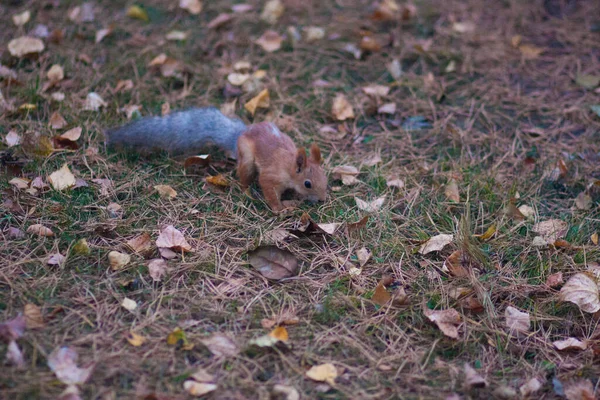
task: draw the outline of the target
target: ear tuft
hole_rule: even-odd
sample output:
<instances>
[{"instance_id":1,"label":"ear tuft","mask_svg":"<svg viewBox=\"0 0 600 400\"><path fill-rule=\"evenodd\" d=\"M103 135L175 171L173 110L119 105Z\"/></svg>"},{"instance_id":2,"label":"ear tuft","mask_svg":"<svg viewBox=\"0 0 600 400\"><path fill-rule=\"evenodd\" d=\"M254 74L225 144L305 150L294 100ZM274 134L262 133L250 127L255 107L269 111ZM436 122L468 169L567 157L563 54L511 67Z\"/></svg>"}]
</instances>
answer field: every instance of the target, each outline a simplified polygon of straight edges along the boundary
<instances>
[{"instance_id":1,"label":"ear tuft","mask_svg":"<svg viewBox=\"0 0 600 400\"><path fill-rule=\"evenodd\" d=\"M311 146L310 151L311 157L313 161L319 164L321 163L322 159L321 152L319 146L315 143L314 142Z\"/></svg>"},{"instance_id":2,"label":"ear tuft","mask_svg":"<svg viewBox=\"0 0 600 400\"><path fill-rule=\"evenodd\" d=\"M297 150L296 161L297 173L299 173L306 167L307 163L306 151L304 147L302 147Z\"/></svg>"}]
</instances>

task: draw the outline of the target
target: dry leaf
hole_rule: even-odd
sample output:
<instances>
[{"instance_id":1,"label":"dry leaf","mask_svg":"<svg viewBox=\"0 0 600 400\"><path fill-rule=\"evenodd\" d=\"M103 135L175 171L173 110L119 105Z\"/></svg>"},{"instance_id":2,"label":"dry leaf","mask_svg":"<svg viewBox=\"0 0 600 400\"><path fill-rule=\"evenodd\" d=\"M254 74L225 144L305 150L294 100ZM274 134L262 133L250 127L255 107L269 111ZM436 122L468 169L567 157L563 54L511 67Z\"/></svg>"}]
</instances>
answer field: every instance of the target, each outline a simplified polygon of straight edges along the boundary
<instances>
[{"instance_id":1,"label":"dry leaf","mask_svg":"<svg viewBox=\"0 0 600 400\"><path fill-rule=\"evenodd\" d=\"M48 357L48 366L54 373L59 380L65 384L70 385L80 385L86 382L90 376L94 366L92 365L86 368L79 368L76 363L78 358L78 355L76 351L68 347L62 347L54 350Z\"/></svg>"},{"instance_id":2,"label":"dry leaf","mask_svg":"<svg viewBox=\"0 0 600 400\"><path fill-rule=\"evenodd\" d=\"M253 117L258 107L259 108L269 108L270 104L270 98L269 94L268 89L263 89L260 93L245 104L244 107Z\"/></svg>"},{"instance_id":3,"label":"dry leaf","mask_svg":"<svg viewBox=\"0 0 600 400\"><path fill-rule=\"evenodd\" d=\"M244 73L232 72L234 73L230 73L227 77L228 82L235 86L240 86L244 85L250 78L252 76L248 73Z\"/></svg>"},{"instance_id":4,"label":"dry leaf","mask_svg":"<svg viewBox=\"0 0 600 400\"><path fill-rule=\"evenodd\" d=\"M191 251L192 247L186 240L183 234L178 230L171 225L168 225L161 231L159 236L156 241L156 246L159 247L169 248L174 251L179 252L183 251L187 252Z\"/></svg>"},{"instance_id":5,"label":"dry leaf","mask_svg":"<svg viewBox=\"0 0 600 400\"><path fill-rule=\"evenodd\" d=\"M129 343L134 347L138 347L142 345L146 342L146 338L134 332L131 331L126 334L126 338Z\"/></svg>"},{"instance_id":6,"label":"dry leaf","mask_svg":"<svg viewBox=\"0 0 600 400\"><path fill-rule=\"evenodd\" d=\"M60 81L64 79L64 71L61 65L57 64L53 64L47 73L47 78L52 82L56 82Z\"/></svg>"},{"instance_id":7,"label":"dry leaf","mask_svg":"<svg viewBox=\"0 0 600 400\"><path fill-rule=\"evenodd\" d=\"M144 254L150 252L152 249L151 236L145 232L127 241L126 245L133 251L137 253Z\"/></svg>"},{"instance_id":8,"label":"dry leaf","mask_svg":"<svg viewBox=\"0 0 600 400\"><path fill-rule=\"evenodd\" d=\"M95 92L91 92L87 95L84 106L84 110L93 111L98 111L102 107L107 107L107 103Z\"/></svg>"},{"instance_id":9,"label":"dry leaf","mask_svg":"<svg viewBox=\"0 0 600 400\"><path fill-rule=\"evenodd\" d=\"M250 4L243 3L241 4L235 4L231 6L233 12L236 13L245 13L250 11L253 10L254 6Z\"/></svg>"},{"instance_id":10,"label":"dry leaf","mask_svg":"<svg viewBox=\"0 0 600 400\"><path fill-rule=\"evenodd\" d=\"M394 79L394 80L399 81L403 73L400 61L397 59L392 59L394 60L390 63L386 65L387 69L390 74Z\"/></svg>"},{"instance_id":11,"label":"dry leaf","mask_svg":"<svg viewBox=\"0 0 600 400\"><path fill-rule=\"evenodd\" d=\"M595 245L598 245L599 241L599 234L596 232L592 234L590 238L591 242Z\"/></svg>"},{"instance_id":12,"label":"dry leaf","mask_svg":"<svg viewBox=\"0 0 600 400\"><path fill-rule=\"evenodd\" d=\"M367 86L363 87L362 86L362 91L366 94L375 97L384 97L388 95L390 90L390 87L382 85L375 84Z\"/></svg>"},{"instance_id":13,"label":"dry leaf","mask_svg":"<svg viewBox=\"0 0 600 400\"><path fill-rule=\"evenodd\" d=\"M444 192L446 197L451 201L456 202L460 202L459 190L458 185L455 179L451 179L449 183L445 186L445 190Z\"/></svg>"},{"instance_id":14,"label":"dry leaf","mask_svg":"<svg viewBox=\"0 0 600 400\"><path fill-rule=\"evenodd\" d=\"M161 281L163 276L167 273L168 265L166 261L162 259L153 259L148 262L148 266L149 274L152 277L153 281L157 282Z\"/></svg>"},{"instance_id":15,"label":"dry leaf","mask_svg":"<svg viewBox=\"0 0 600 400\"><path fill-rule=\"evenodd\" d=\"M396 176L388 176L386 180L386 185L389 187L395 187L400 189L405 187L405 184L403 180Z\"/></svg>"},{"instance_id":16,"label":"dry leaf","mask_svg":"<svg viewBox=\"0 0 600 400\"><path fill-rule=\"evenodd\" d=\"M126 15L132 18L141 20L146 22L150 21L147 13L144 9L137 5L133 5L128 8Z\"/></svg>"},{"instance_id":17,"label":"dry leaf","mask_svg":"<svg viewBox=\"0 0 600 400\"><path fill-rule=\"evenodd\" d=\"M341 224L339 223L318 223L317 226L326 233L330 235L333 235L337 230Z\"/></svg>"},{"instance_id":18,"label":"dry leaf","mask_svg":"<svg viewBox=\"0 0 600 400\"><path fill-rule=\"evenodd\" d=\"M356 177L359 173L359 171L356 167L346 165L342 166L337 166L331 171L333 179L337 179L341 180L344 185L352 185L356 184L360 182Z\"/></svg>"},{"instance_id":19,"label":"dry leaf","mask_svg":"<svg viewBox=\"0 0 600 400\"><path fill-rule=\"evenodd\" d=\"M194 15L198 15L202 10L203 6L201 1L199 0L180 0L179 3L179 7L186 10L190 13Z\"/></svg>"},{"instance_id":20,"label":"dry leaf","mask_svg":"<svg viewBox=\"0 0 600 400\"><path fill-rule=\"evenodd\" d=\"M569 400L594 400L598 398L595 393L594 386L590 380L586 379L587 380L581 380L567 384L565 385L564 390L565 397Z\"/></svg>"},{"instance_id":21,"label":"dry leaf","mask_svg":"<svg viewBox=\"0 0 600 400\"><path fill-rule=\"evenodd\" d=\"M11 40L8 44L8 49L11 55L16 57L21 58L30 54L36 54L42 52L45 48L44 43L40 39L31 37L24 36Z\"/></svg>"},{"instance_id":22,"label":"dry leaf","mask_svg":"<svg viewBox=\"0 0 600 400\"><path fill-rule=\"evenodd\" d=\"M266 279L279 280L295 276L298 272L298 260L293 254L288 251L280 249L275 246L262 246L248 253L249 263L263 275Z\"/></svg>"},{"instance_id":23,"label":"dry leaf","mask_svg":"<svg viewBox=\"0 0 600 400\"><path fill-rule=\"evenodd\" d=\"M69 169L67 164L64 164L60 169L56 171L49 175L48 181L52 186L54 190L61 191L69 188L75 185L76 181L75 177Z\"/></svg>"},{"instance_id":24,"label":"dry leaf","mask_svg":"<svg viewBox=\"0 0 600 400\"><path fill-rule=\"evenodd\" d=\"M396 103L386 103L377 108L377 113L380 114L387 114L392 115L396 113Z\"/></svg>"},{"instance_id":25,"label":"dry leaf","mask_svg":"<svg viewBox=\"0 0 600 400\"><path fill-rule=\"evenodd\" d=\"M57 112L54 112L51 116L49 120L49 125L51 128L56 130L64 128L67 124L66 120Z\"/></svg>"},{"instance_id":26,"label":"dry leaf","mask_svg":"<svg viewBox=\"0 0 600 400\"><path fill-rule=\"evenodd\" d=\"M154 188L162 198L166 198L171 199L175 198L177 195L177 193L171 186L167 185L155 185Z\"/></svg>"},{"instance_id":27,"label":"dry leaf","mask_svg":"<svg viewBox=\"0 0 600 400\"><path fill-rule=\"evenodd\" d=\"M118 252L116 251L112 251L108 253L108 255L109 263L113 271L116 271L121 269L129 263L131 259L131 256L127 254Z\"/></svg>"},{"instance_id":28,"label":"dry leaf","mask_svg":"<svg viewBox=\"0 0 600 400\"><path fill-rule=\"evenodd\" d=\"M467 269L463 265L463 259L464 259L462 250L456 250L446 259L443 265L443 270L448 272L451 275L455 277L467 277L469 274Z\"/></svg>"},{"instance_id":29,"label":"dry leaf","mask_svg":"<svg viewBox=\"0 0 600 400\"><path fill-rule=\"evenodd\" d=\"M63 265L66 260L66 257L59 253L55 253L50 255L47 261L48 266L49 265Z\"/></svg>"},{"instance_id":30,"label":"dry leaf","mask_svg":"<svg viewBox=\"0 0 600 400\"><path fill-rule=\"evenodd\" d=\"M60 138L74 142L78 140L80 137L82 132L82 128L80 127L76 127L67 131L61 135L60 134Z\"/></svg>"},{"instance_id":31,"label":"dry leaf","mask_svg":"<svg viewBox=\"0 0 600 400\"><path fill-rule=\"evenodd\" d=\"M44 319L42 315L41 310L37 305L30 303L24 305L24 313L26 324L27 329L40 329L45 327Z\"/></svg>"},{"instance_id":32,"label":"dry leaf","mask_svg":"<svg viewBox=\"0 0 600 400\"><path fill-rule=\"evenodd\" d=\"M535 59L539 57L544 51L544 49L531 45L525 44L523 44L519 46L519 50L525 59Z\"/></svg>"},{"instance_id":33,"label":"dry leaf","mask_svg":"<svg viewBox=\"0 0 600 400\"><path fill-rule=\"evenodd\" d=\"M452 308L444 310L431 310L425 307L424 312L425 316L431 321L435 323L440 330L447 336L454 339L457 339L459 335L458 331L458 327L461 322L461 316L456 310Z\"/></svg>"},{"instance_id":34,"label":"dry leaf","mask_svg":"<svg viewBox=\"0 0 600 400\"><path fill-rule=\"evenodd\" d=\"M582 311L590 313L594 313L600 310L600 296L598 284L595 279L584 273L577 273L570 278L561 289L559 297L561 301L566 301L571 302L579 306Z\"/></svg>"},{"instance_id":35,"label":"dry leaf","mask_svg":"<svg viewBox=\"0 0 600 400\"><path fill-rule=\"evenodd\" d=\"M466 362L464 366L465 377L465 381L466 385L470 388L483 388L487 386L486 380L473 368Z\"/></svg>"},{"instance_id":36,"label":"dry leaf","mask_svg":"<svg viewBox=\"0 0 600 400\"><path fill-rule=\"evenodd\" d=\"M86 239L84 238L83 238L76 241L72 248L72 252L75 254L80 255L88 255L92 252L91 251L88 244Z\"/></svg>"},{"instance_id":37,"label":"dry leaf","mask_svg":"<svg viewBox=\"0 0 600 400\"><path fill-rule=\"evenodd\" d=\"M39 236L45 237L49 237L54 235L53 231L45 226L41 224L35 224L28 227L27 232L35 234Z\"/></svg>"},{"instance_id":38,"label":"dry leaf","mask_svg":"<svg viewBox=\"0 0 600 400\"><path fill-rule=\"evenodd\" d=\"M549 275L546 281L546 285L550 287L555 288L560 286L564 283L563 279L563 275L562 272L560 272Z\"/></svg>"},{"instance_id":39,"label":"dry leaf","mask_svg":"<svg viewBox=\"0 0 600 400\"><path fill-rule=\"evenodd\" d=\"M113 28L111 27L102 29L96 31L95 39L95 43L100 43L105 37L109 35L113 32Z\"/></svg>"},{"instance_id":40,"label":"dry leaf","mask_svg":"<svg viewBox=\"0 0 600 400\"><path fill-rule=\"evenodd\" d=\"M283 3L279 0L270 0L266 2L266 3L261 14L260 18L264 21L270 24L275 24L277 21L283 14L285 10Z\"/></svg>"},{"instance_id":41,"label":"dry leaf","mask_svg":"<svg viewBox=\"0 0 600 400\"><path fill-rule=\"evenodd\" d=\"M179 41L183 41L187 39L189 35L189 32L187 32L176 30L175 30L168 32L164 37L168 40Z\"/></svg>"},{"instance_id":42,"label":"dry leaf","mask_svg":"<svg viewBox=\"0 0 600 400\"><path fill-rule=\"evenodd\" d=\"M162 257L165 259L175 259L178 255L178 254L167 248L160 248L158 249L161 256Z\"/></svg>"},{"instance_id":43,"label":"dry leaf","mask_svg":"<svg viewBox=\"0 0 600 400\"><path fill-rule=\"evenodd\" d=\"M5 138L5 141L8 147L12 147L17 145L21 143L21 136L15 131L9 131Z\"/></svg>"},{"instance_id":44,"label":"dry leaf","mask_svg":"<svg viewBox=\"0 0 600 400\"><path fill-rule=\"evenodd\" d=\"M520 392L523 397L525 397L529 396L538 391L542 388L542 384L538 379L534 378L532 378L519 388Z\"/></svg>"},{"instance_id":45,"label":"dry leaf","mask_svg":"<svg viewBox=\"0 0 600 400\"><path fill-rule=\"evenodd\" d=\"M219 175L212 176L208 176L205 178L206 182L210 184L218 187L223 188L229 187L230 183L228 179L222 174L217 174Z\"/></svg>"},{"instance_id":46,"label":"dry leaf","mask_svg":"<svg viewBox=\"0 0 600 400\"><path fill-rule=\"evenodd\" d=\"M562 220L556 219L551 219L535 224L532 229L532 230L537 233L549 244L556 242L556 240L561 239L565 236L568 230L568 224Z\"/></svg>"},{"instance_id":47,"label":"dry leaf","mask_svg":"<svg viewBox=\"0 0 600 400\"><path fill-rule=\"evenodd\" d=\"M487 240L491 238L496 232L497 229L495 224L493 224L488 227L488 228L483 234L479 235L474 235L474 237L476 237L480 239L481 240Z\"/></svg>"},{"instance_id":48,"label":"dry leaf","mask_svg":"<svg viewBox=\"0 0 600 400\"><path fill-rule=\"evenodd\" d=\"M355 196L355 201L358 208L363 211L371 213L374 212L379 211L382 207L385 202L386 196L382 196L370 202L367 202L356 197Z\"/></svg>"},{"instance_id":49,"label":"dry leaf","mask_svg":"<svg viewBox=\"0 0 600 400\"><path fill-rule=\"evenodd\" d=\"M266 30L260 38L255 41L255 43L262 47L266 51L270 53L276 51L280 49L284 38L276 32L272 30Z\"/></svg>"},{"instance_id":50,"label":"dry leaf","mask_svg":"<svg viewBox=\"0 0 600 400\"><path fill-rule=\"evenodd\" d=\"M587 343L571 337L566 339L552 342L552 343L557 350L587 350Z\"/></svg>"},{"instance_id":51,"label":"dry leaf","mask_svg":"<svg viewBox=\"0 0 600 400\"><path fill-rule=\"evenodd\" d=\"M355 118L355 115L352 106L348 101L344 95L340 93L335 98L333 102L332 109L332 113L335 118L340 121L343 121L347 119L351 119Z\"/></svg>"},{"instance_id":52,"label":"dry leaf","mask_svg":"<svg viewBox=\"0 0 600 400\"><path fill-rule=\"evenodd\" d=\"M298 391L293 387L279 384L277 384L273 386L273 392L277 394L279 394L285 396L285 400L300 400L300 395Z\"/></svg>"},{"instance_id":53,"label":"dry leaf","mask_svg":"<svg viewBox=\"0 0 600 400\"><path fill-rule=\"evenodd\" d=\"M451 234L440 234L432 237L419 248L419 253L424 255L436 251L441 251L444 247L452 242L455 237Z\"/></svg>"},{"instance_id":54,"label":"dry leaf","mask_svg":"<svg viewBox=\"0 0 600 400\"><path fill-rule=\"evenodd\" d=\"M473 22L467 21L465 22L454 22L452 26L452 28L455 32L462 33L466 33L473 32L475 29L475 25Z\"/></svg>"},{"instance_id":55,"label":"dry leaf","mask_svg":"<svg viewBox=\"0 0 600 400\"><path fill-rule=\"evenodd\" d=\"M510 333L528 333L530 328L530 316L528 313L522 312L512 306L508 306L505 311L506 326Z\"/></svg>"},{"instance_id":56,"label":"dry leaf","mask_svg":"<svg viewBox=\"0 0 600 400\"><path fill-rule=\"evenodd\" d=\"M394 279L387 277L383 277L378 283L375 289L373 296L371 297L371 301L372 301L380 306L384 306L392 298L391 294L387 291L386 286L392 283Z\"/></svg>"},{"instance_id":57,"label":"dry leaf","mask_svg":"<svg viewBox=\"0 0 600 400\"><path fill-rule=\"evenodd\" d=\"M261 336L257 338L253 339L248 342L248 345L255 345L259 347L271 347L275 346L279 342L287 343L289 339L288 333L285 327L279 326L266 335Z\"/></svg>"},{"instance_id":58,"label":"dry leaf","mask_svg":"<svg viewBox=\"0 0 600 400\"><path fill-rule=\"evenodd\" d=\"M372 255L371 251L364 247L356 251L356 253L360 266L362 267L368 262Z\"/></svg>"},{"instance_id":59,"label":"dry leaf","mask_svg":"<svg viewBox=\"0 0 600 400\"><path fill-rule=\"evenodd\" d=\"M587 210L591 209L592 205L592 198L590 195L585 192L581 192L575 199L574 202L577 209L582 210Z\"/></svg>"},{"instance_id":60,"label":"dry leaf","mask_svg":"<svg viewBox=\"0 0 600 400\"><path fill-rule=\"evenodd\" d=\"M325 31L322 27L310 26L303 28L303 29L305 36L306 41L309 43L319 40L323 39L325 36Z\"/></svg>"},{"instance_id":61,"label":"dry leaf","mask_svg":"<svg viewBox=\"0 0 600 400\"><path fill-rule=\"evenodd\" d=\"M125 297L120 305L124 308L129 311L134 311L137 307L137 303L133 300L129 298Z\"/></svg>"},{"instance_id":62,"label":"dry leaf","mask_svg":"<svg viewBox=\"0 0 600 400\"><path fill-rule=\"evenodd\" d=\"M206 154L204 155L200 155L188 157L184 162L184 169L186 169L190 167L191 166L196 166L205 167L209 166L212 160L212 158L210 154Z\"/></svg>"},{"instance_id":63,"label":"dry leaf","mask_svg":"<svg viewBox=\"0 0 600 400\"><path fill-rule=\"evenodd\" d=\"M338 374L336 367L332 363L323 364L311 367L306 373L306 376L310 379L320 382L325 382L332 386L335 385L335 379L337 378Z\"/></svg>"},{"instance_id":64,"label":"dry leaf","mask_svg":"<svg viewBox=\"0 0 600 400\"><path fill-rule=\"evenodd\" d=\"M128 79L129 80L119 80L116 85L114 91L116 93L123 91L129 91L134 88L134 84L132 80Z\"/></svg>"},{"instance_id":65,"label":"dry leaf","mask_svg":"<svg viewBox=\"0 0 600 400\"><path fill-rule=\"evenodd\" d=\"M12 17L13 23L18 27L20 27L24 25L30 20L31 14L29 10L27 10L23 12L18 14L14 14Z\"/></svg>"},{"instance_id":66,"label":"dry leaf","mask_svg":"<svg viewBox=\"0 0 600 400\"><path fill-rule=\"evenodd\" d=\"M198 382L194 380L186 380L183 385L184 388L190 395L198 397L204 396L204 395L214 391L219 387L215 383Z\"/></svg>"},{"instance_id":67,"label":"dry leaf","mask_svg":"<svg viewBox=\"0 0 600 400\"><path fill-rule=\"evenodd\" d=\"M210 337L205 339L200 340L202 344L208 348L211 353L218 357L232 357L236 356L239 352L239 348L233 340L226 336L220 333L216 333Z\"/></svg>"},{"instance_id":68,"label":"dry leaf","mask_svg":"<svg viewBox=\"0 0 600 400\"><path fill-rule=\"evenodd\" d=\"M14 186L18 189L20 190L24 190L29 188L30 181L28 179L24 178L16 178L16 177L11 179L8 183Z\"/></svg>"}]
</instances>

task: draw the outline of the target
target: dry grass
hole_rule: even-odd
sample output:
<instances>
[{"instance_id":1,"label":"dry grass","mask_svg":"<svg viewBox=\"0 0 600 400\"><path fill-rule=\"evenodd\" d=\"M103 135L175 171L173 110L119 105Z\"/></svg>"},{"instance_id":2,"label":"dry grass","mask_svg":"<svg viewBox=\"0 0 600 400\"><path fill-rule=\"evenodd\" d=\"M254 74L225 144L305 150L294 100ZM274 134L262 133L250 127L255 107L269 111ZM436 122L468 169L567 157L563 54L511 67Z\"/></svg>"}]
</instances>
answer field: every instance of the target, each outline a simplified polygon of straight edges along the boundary
<instances>
[{"instance_id":1,"label":"dry grass","mask_svg":"<svg viewBox=\"0 0 600 400\"><path fill-rule=\"evenodd\" d=\"M441 398L456 391L466 398L487 398L500 384L516 388L535 376L545 384L535 398L553 399L552 376L564 382L589 377L597 386L600 370L592 349L574 353L557 352L550 342L567 337L592 338L597 319L557 300L557 291L543 284L550 274L562 271L566 277L600 259L600 248L591 244L590 235L600 229L599 195L594 191L591 211L573 210L573 200L592 179L600 179L600 121L588 107L599 102L598 94L574 83L577 73L600 75L597 3L579 0L575 9L557 19L542 2L417 1L417 16L407 23L378 23L368 20L370 1L286 1L287 11L274 29L283 34L287 25L324 27L341 38L291 46L269 55L251 41L268 28L255 11L238 17L235 23L217 31L207 29L206 22L229 9L231 1L207 2L199 18L176 9L175 2L144 1L152 20L149 24L127 18L120 1L102 2L93 23L77 25L67 21L66 12L76 2L28 2L0 6L2 61L18 72L22 87L7 83L0 91L16 105L33 102L38 108L26 114L5 112L0 117L0 133L37 131L50 137L47 119L57 109L71 125L85 128L79 151L60 151L44 159L32 159L19 174L45 177L66 162L82 179L109 178L115 185L106 196L95 186L31 196L8 185L12 169L2 166L0 232L42 223L56 231L55 238L2 239L0 243L0 321L16 316L28 302L39 305L47 319L46 328L28 331L19 343L26 357L26 369L2 366L0 389L4 398L55 398L63 389L45 363L50 351L65 344L78 350L83 364L94 361L97 365L90 381L83 388L84 398L133 398L145 391L185 398L182 382L200 366L216 375L219 387L211 399L267 399L274 384L294 385L304 398L342 399ZM332 192L330 200L316 209L308 206L283 216L273 216L261 200L245 198L236 184L223 192L207 189L202 178L220 171L235 180L232 164L218 164L196 175L185 175L181 164L162 156L149 158L103 152L101 129L126 122L116 109L127 104L142 104L144 114L159 114L162 102L174 109L223 103L224 69L242 58L267 71L272 107L255 120L273 119L303 146L314 140L323 147L328 168L346 164L360 166L367 157L380 152L383 163L361 169L360 184ZM364 229L348 234L342 229L332 236L307 235L280 245L301 259L300 276L282 283L269 283L247 265L245 252L267 242L267 231L291 227L305 211L317 222L356 222L366 214L355 207L354 197L373 199L386 194L384 209L372 215ZM107 252L124 249L126 240L147 231L155 240L161 227L171 224L182 231L197 251L168 262L171 270L161 283L153 283L142 257L136 255L127 269L114 273L108 265ZM468 213L471 233L481 234L493 223L499 229L490 241L474 242L484 258L467 278L451 278L440 271L443 261L459 244L425 256L416 253L420 241L439 233L458 233L461 219ZM290 350L246 351L225 360L213 356L199 341L215 332L228 333L240 346L265 332L260 319L298 316L300 324L289 327ZM50 44L38 61L15 61L5 50L9 40L21 34L9 17L28 8L34 14L25 31L40 23L66 31L62 44ZM570 249L532 247L532 221L514 221L503 210L518 192L517 204L534 206L537 221L556 217L568 222ZM343 125L349 134L339 139L318 129L332 120L331 101L341 91L353 102L358 118ZM456 308L464 316L458 341L447 338L423 316L423 303L432 308ZM360 27L393 38L393 44L358 61L341 49L345 42L358 42ZM410 305L376 307L369 299L383 275L391 275L409 294ZM190 72L186 86L148 71L148 62L161 52L184 62ZM370 82L393 86L388 100L399 105L395 117L378 117L360 88ZM302 375L311 365L332 362L341 372L332 391L325 393ZM56 62L65 67L64 103L51 102L41 91L47 69ZM531 335L512 339L505 330L504 311L509 304L531 314ZM451 295L459 287L471 288L486 309L480 314L463 309ZM362 246L374 254L359 276L351 277L338 259L351 259ZM464 385L463 363L470 363L488 380L489 388L470 390ZM509 40L518 33L524 42L546 49L538 58L527 61ZM80 110L87 92L97 92L110 104L103 113ZM187 350L165 344L167 335L180 325L195 348ZM552 183L543 176L561 158L568 165L568 176ZM453 177L459 182L461 203L450 203L444 195L444 185ZM180 44L161 40L172 29L189 30L193 39ZM401 59L404 76L395 84L384 66L393 58ZM408 117L423 116L431 125L428 129L406 130L400 126ZM151 187L157 184L169 184L180 194L173 200L160 199ZM149 338L143 347L131 347L123 335L131 329ZM452 20L475 22L476 32L461 34L451 31ZM45 265L49 253L69 254L63 268ZM136 86L130 93L111 92L119 79L132 79ZM113 35L94 45L94 31L115 23ZM90 255L76 255L69 249L83 237L91 247ZM386 177L395 174L407 183L404 190L386 188ZM113 201L123 206L124 218L111 218L105 207ZM119 306L125 296L136 300L140 307L132 313ZM101 148L95 160L83 155L88 146ZM431 48L424 54L413 47L431 38ZM245 115L240 105L253 96L245 93L238 103L238 115ZM332 86L318 89L312 83L323 78ZM92 58L92 66L77 59L82 52ZM526 157L536 158L533 166L524 162ZM445 72L452 61L457 70Z\"/></svg>"}]
</instances>

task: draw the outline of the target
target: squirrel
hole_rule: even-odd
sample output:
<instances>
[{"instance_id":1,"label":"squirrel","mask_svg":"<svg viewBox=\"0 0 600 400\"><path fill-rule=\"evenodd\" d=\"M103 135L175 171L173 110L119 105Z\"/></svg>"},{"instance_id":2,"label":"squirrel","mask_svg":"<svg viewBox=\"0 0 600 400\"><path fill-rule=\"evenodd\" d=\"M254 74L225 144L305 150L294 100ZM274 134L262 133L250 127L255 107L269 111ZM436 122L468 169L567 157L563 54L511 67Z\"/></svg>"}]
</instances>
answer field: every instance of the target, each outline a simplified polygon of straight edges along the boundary
<instances>
[{"instance_id":1,"label":"squirrel","mask_svg":"<svg viewBox=\"0 0 600 400\"><path fill-rule=\"evenodd\" d=\"M308 158L304 147L297 148L291 138L279 130L275 124L268 122L263 122L247 126L240 119L227 117L214 107L206 107L174 112L162 117L147 117L139 119L123 126L107 130L105 134L108 146L131 148L139 152L164 150L173 155L198 152L210 145L214 145L224 151L227 156L237 160L237 173L243 190L247 191L250 184L257 178L265 199L271 209L277 214L285 208L281 201L282 194L289 189L294 190L302 200L307 200L312 203L319 201L325 201L327 193L327 178L321 164L322 160L320 148L313 142Z\"/></svg>"}]
</instances>

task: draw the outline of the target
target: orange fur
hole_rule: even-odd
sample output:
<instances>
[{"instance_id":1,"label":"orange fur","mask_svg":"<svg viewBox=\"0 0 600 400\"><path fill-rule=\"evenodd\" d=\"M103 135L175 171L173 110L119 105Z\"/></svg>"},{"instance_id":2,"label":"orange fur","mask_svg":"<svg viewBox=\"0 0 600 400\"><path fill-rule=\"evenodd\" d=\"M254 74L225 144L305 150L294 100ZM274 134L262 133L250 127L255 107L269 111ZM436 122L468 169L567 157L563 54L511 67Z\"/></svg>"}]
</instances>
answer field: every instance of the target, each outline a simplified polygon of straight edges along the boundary
<instances>
[{"instance_id":1,"label":"orange fur","mask_svg":"<svg viewBox=\"0 0 600 400\"><path fill-rule=\"evenodd\" d=\"M238 158L237 171L243 191L247 189L250 183L258 176L258 181L266 201L274 212L280 211L284 208L281 202L281 196L285 190L294 189L302 199L314 202L326 200L327 190L327 179L324 171L320 164L322 160L320 150L316 144L311 145L310 157L307 157L305 148L297 149L293 141L272 123L263 122L250 126L238 139Z\"/></svg>"}]
</instances>

